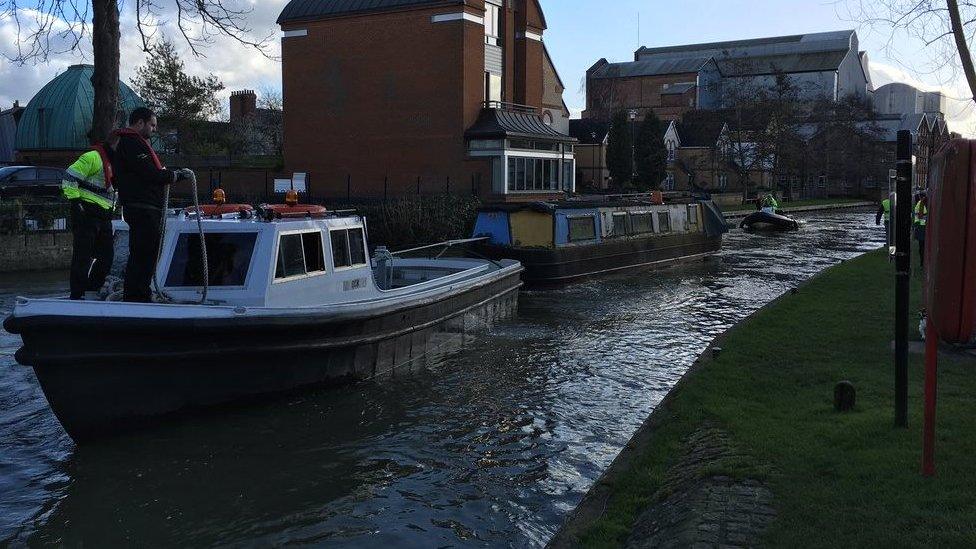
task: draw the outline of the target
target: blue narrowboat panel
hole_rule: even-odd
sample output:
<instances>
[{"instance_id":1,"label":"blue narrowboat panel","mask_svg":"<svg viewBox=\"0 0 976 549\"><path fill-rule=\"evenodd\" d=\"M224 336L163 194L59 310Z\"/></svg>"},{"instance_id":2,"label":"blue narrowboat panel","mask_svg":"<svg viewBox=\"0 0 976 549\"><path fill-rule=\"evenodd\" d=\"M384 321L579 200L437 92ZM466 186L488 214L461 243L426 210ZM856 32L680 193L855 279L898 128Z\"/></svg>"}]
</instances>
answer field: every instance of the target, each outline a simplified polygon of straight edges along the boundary
<instances>
[{"instance_id":1,"label":"blue narrowboat panel","mask_svg":"<svg viewBox=\"0 0 976 549\"><path fill-rule=\"evenodd\" d=\"M512 245L509 221L508 212L494 211L488 212L480 212L477 218L475 228L473 233L475 237L483 237L487 236L491 238L491 243L497 245Z\"/></svg>"},{"instance_id":2,"label":"blue narrowboat panel","mask_svg":"<svg viewBox=\"0 0 976 549\"><path fill-rule=\"evenodd\" d=\"M582 242L597 243L602 241L599 210L595 208L561 209L556 211L556 233L556 246ZM592 219L592 226L587 222L586 218Z\"/></svg>"}]
</instances>

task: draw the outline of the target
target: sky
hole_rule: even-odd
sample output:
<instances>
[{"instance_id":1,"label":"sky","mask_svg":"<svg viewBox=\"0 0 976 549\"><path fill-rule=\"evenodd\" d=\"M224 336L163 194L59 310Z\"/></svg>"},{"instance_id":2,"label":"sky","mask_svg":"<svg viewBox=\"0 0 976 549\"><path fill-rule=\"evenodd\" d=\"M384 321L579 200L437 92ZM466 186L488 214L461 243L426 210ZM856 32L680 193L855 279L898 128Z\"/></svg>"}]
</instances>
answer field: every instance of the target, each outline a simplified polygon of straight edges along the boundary
<instances>
[{"instance_id":1,"label":"sky","mask_svg":"<svg viewBox=\"0 0 976 549\"><path fill-rule=\"evenodd\" d=\"M976 136L976 112L965 79L954 70L930 71L933 54L921 41L900 30L893 35L890 29L868 27L851 20L849 10L858 0L685 0L681 2L658 0L541 0L549 24L544 39L567 89L564 97L574 116L578 116L586 102L583 87L585 70L602 57L612 62L632 60L637 45L660 46L850 29L858 30L860 49L868 51L875 87L894 81L906 82L928 91L941 90L949 97L948 114L950 129L968 136ZM274 22L287 0L240 1L254 8L248 20L254 36L274 36L267 57L225 38L203 51L206 57L194 57L184 46L183 55L189 74L215 74L226 84L225 96L235 89L280 90L280 62L272 58L278 54L277 27ZM9 107L16 98L24 104L48 81L71 64L91 62L90 47L79 53L53 56L46 62L21 65L0 57L0 109ZM128 82L144 58L137 35L132 30L131 3L122 3L122 78ZM0 19L0 54L12 55L17 31L10 19ZM162 21L161 29L173 31L174 21Z\"/></svg>"}]
</instances>

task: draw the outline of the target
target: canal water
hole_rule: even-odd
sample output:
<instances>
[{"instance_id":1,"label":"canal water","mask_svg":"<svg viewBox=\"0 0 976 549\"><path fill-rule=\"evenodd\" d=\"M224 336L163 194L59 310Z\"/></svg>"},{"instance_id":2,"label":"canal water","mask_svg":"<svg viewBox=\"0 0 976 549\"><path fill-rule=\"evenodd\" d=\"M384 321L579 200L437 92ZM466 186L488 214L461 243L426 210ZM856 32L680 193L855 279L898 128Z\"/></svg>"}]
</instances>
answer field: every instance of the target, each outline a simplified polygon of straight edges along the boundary
<instances>
[{"instance_id":1,"label":"canal water","mask_svg":"<svg viewBox=\"0 0 976 549\"><path fill-rule=\"evenodd\" d=\"M614 276L554 291L524 293L517 318L468 337L461 348L440 354L424 369L392 379L315 393L185 421L149 432L79 448L61 431L30 369L16 365L13 356L20 339L0 330L0 546L21 544L199 546L306 544L351 547L543 546L552 536L568 513L711 339L757 308L825 268L883 245L883 236L869 213L807 215L800 233L781 235L728 234L723 252L711 261L660 271ZM0 314L8 313L16 295L53 295L66 290L61 276L22 275L0 279Z\"/></svg>"}]
</instances>

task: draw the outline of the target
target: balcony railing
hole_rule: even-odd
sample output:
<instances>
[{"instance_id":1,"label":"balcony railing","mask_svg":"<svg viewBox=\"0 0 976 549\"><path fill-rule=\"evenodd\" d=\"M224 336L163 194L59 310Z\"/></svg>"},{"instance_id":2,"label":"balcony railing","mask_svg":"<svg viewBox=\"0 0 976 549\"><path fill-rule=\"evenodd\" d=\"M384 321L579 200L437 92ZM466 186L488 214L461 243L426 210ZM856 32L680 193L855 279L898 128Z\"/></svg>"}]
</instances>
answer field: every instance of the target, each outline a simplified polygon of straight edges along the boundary
<instances>
[{"instance_id":1,"label":"balcony railing","mask_svg":"<svg viewBox=\"0 0 976 549\"><path fill-rule=\"evenodd\" d=\"M531 106L499 101L486 101L484 104L485 108L490 109L502 110L504 111L540 115L541 113L538 107Z\"/></svg>"}]
</instances>

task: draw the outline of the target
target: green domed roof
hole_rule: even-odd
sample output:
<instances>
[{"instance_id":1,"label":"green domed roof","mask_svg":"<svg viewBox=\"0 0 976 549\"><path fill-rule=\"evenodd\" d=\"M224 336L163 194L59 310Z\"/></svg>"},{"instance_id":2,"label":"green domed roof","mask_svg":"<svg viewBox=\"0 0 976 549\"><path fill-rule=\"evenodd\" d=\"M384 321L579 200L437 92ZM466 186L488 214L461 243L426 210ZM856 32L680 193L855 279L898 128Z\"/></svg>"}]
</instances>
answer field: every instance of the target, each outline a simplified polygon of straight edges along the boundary
<instances>
[{"instance_id":1,"label":"green domed roof","mask_svg":"<svg viewBox=\"0 0 976 549\"><path fill-rule=\"evenodd\" d=\"M81 150L89 147L88 132L91 126L94 98L94 91L91 81L94 67L90 65L73 65L42 88L27 105L18 126L16 141L17 150ZM145 105L141 98L130 88L120 80L119 87L121 109L126 115L134 109Z\"/></svg>"}]
</instances>

